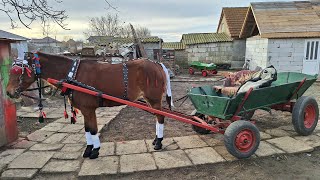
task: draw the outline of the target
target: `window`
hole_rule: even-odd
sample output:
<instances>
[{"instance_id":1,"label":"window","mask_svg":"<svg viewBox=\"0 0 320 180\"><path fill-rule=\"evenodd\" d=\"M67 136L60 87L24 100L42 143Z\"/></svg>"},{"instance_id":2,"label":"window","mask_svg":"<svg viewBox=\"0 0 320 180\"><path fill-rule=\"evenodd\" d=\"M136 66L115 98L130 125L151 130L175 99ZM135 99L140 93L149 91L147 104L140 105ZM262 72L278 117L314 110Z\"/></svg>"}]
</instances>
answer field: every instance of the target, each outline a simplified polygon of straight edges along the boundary
<instances>
[{"instance_id":1,"label":"window","mask_svg":"<svg viewBox=\"0 0 320 180\"><path fill-rule=\"evenodd\" d=\"M308 41L306 45L305 56L306 60L316 60L318 59L319 47L319 41Z\"/></svg>"}]
</instances>

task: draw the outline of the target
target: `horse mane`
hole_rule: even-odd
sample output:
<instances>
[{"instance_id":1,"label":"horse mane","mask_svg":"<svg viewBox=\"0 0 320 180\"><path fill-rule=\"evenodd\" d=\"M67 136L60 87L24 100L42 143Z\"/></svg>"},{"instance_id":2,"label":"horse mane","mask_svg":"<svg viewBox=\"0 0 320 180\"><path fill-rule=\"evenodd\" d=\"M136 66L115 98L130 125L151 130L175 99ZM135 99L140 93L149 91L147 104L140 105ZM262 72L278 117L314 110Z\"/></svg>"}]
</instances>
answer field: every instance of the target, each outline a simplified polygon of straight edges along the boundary
<instances>
[{"instance_id":1,"label":"horse mane","mask_svg":"<svg viewBox=\"0 0 320 180\"><path fill-rule=\"evenodd\" d=\"M61 55L51 54L50 53L38 52L38 54L45 57L49 59L54 58L56 60L71 61L73 60L69 58Z\"/></svg>"}]
</instances>

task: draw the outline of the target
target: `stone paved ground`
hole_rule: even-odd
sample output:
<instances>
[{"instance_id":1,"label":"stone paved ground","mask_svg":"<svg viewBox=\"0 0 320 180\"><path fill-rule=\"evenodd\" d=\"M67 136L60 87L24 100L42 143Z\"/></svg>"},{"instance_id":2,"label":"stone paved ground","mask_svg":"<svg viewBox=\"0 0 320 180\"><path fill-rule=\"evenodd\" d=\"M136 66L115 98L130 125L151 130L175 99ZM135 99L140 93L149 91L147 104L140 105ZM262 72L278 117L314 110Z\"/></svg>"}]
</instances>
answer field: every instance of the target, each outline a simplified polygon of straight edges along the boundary
<instances>
[{"instance_id":1,"label":"stone paved ground","mask_svg":"<svg viewBox=\"0 0 320 180\"><path fill-rule=\"evenodd\" d=\"M0 167L1 179L20 178L40 178L44 175L51 175L59 177L63 174L67 174L74 178L79 177L84 178L94 176L122 173L128 173L140 171L148 171L174 168L238 160L229 154L223 144L223 136L220 134L198 135L168 138L163 141L164 146L162 151L154 151L151 145L152 139L116 142L103 142L101 145L100 158L95 160L85 159L81 157L85 144L83 118L80 114L77 124L72 125L58 114L62 112L57 108L47 115L53 118L61 117L59 119L34 132L23 139L20 139L10 145L10 148L0 154ZM265 130L261 132L261 143L258 150L251 158L257 158L279 154L288 153L311 152L315 148L320 146L320 127L319 123L313 135L305 137L298 136L294 133L291 126L282 126L278 128ZM102 108L97 111L99 129L107 125L115 117L124 106L105 109ZM33 116L32 112L17 112L21 116Z\"/></svg>"},{"instance_id":2,"label":"stone paved ground","mask_svg":"<svg viewBox=\"0 0 320 180\"><path fill-rule=\"evenodd\" d=\"M69 174L73 177L79 177L83 178L104 175L110 175L120 173L130 173L140 171L148 171L174 168L238 160L229 154L223 144L223 134L196 135L168 138L164 139L164 146L162 151L154 151L151 143L153 139L116 142L102 142L101 147L100 156L97 160L83 159L81 156L85 146L85 140L83 126L83 118L80 114L77 124L72 125L63 118L57 120L27 136L27 139L20 139L11 145L11 149L5 151L0 154L0 166L1 178L5 179L16 178L36 178L45 175L59 176L62 174ZM303 137L295 135L290 127L283 126L276 129L272 129L261 132L261 143L258 150L252 158L256 158L278 154L290 153L309 152L320 145L320 125L318 125L315 133L311 136ZM98 124L102 127L108 124L119 112L124 106L97 110L99 118Z\"/></svg>"}]
</instances>

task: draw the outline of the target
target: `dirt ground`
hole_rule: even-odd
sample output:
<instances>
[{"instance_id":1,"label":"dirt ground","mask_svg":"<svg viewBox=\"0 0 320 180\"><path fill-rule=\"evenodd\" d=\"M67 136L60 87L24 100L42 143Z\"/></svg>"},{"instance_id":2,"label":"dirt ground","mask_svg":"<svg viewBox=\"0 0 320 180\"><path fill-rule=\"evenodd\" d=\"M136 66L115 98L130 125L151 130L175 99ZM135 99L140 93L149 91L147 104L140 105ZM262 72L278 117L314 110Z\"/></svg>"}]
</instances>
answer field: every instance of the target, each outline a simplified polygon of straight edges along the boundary
<instances>
[{"instance_id":1,"label":"dirt ground","mask_svg":"<svg viewBox=\"0 0 320 180\"><path fill-rule=\"evenodd\" d=\"M136 108L131 107L127 107L122 110L118 116L110 123L108 127L104 128L101 134L102 141L122 141L131 140L146 139L150 139L154 138L155 134L155 117L149 113ZM271 114L268 112L261 110L257 110L252 118L256 120L256 124L259 129L263 131L269 129L276 128L282 126L292 126L291 119L291 113L287 112L275 111L273 109ZM182 123L178 121L166 118L165 125L165 129L164 133L165 137L173 137L190 135L197 134L192 130L191 125ZM211 83L207 82L194 82L190 83L186 82L172 82L172 90L174 99L178 99L186 94L188 88L195 86L207 85ZM175 106L174 110L188 114L190 114L194 109L192 103L188 98L183 104L180 108L180 102L175 103L176 108ZM315 83L308 89L305 95L310 95L316 98L319 103L320 101L320 83Z\"/></svg>"}]
</instances>

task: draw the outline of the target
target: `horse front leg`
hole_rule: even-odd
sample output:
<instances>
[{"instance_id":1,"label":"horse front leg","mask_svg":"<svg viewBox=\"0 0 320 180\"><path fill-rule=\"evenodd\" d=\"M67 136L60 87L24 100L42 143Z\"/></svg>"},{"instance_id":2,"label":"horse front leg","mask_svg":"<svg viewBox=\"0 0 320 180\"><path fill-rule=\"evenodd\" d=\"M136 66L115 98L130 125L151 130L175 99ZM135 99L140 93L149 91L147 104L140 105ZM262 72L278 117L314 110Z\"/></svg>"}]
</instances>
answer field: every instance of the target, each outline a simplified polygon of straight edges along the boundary
<instances>
[{"instance_id":1,"label":"horse front leg","mask_svg":"<svg viewBox=\"0 0 320 180\"><path fill-rule=\"evenodd\" d=\"M164 135L164 116L160 115L156 115L157 120L156 125L156 137L153 142L154 148L156 150L158 150L162 149L162 142ZM161 102L157 102L155 103L149 102L152 108L156 109L161 110L162 107Z\"/></svg>"},{"instance_id":2,"label":"horse front leg","mask_svg":"<svg viewBox=\"0 0 320 180\"><path fill-rule=\"evenodd\" d=\"M89 157L90 159L94 159L98 158L99 154L100 146L100 142L99 138L97 134L98 129L97 126L97 121L96 116L95 109L86 109L81 111L84 117L85 131L85 135L87 143L86 149L85 150L83 154L84 159L85 158Z\"/></svg>"}]
</instances>

